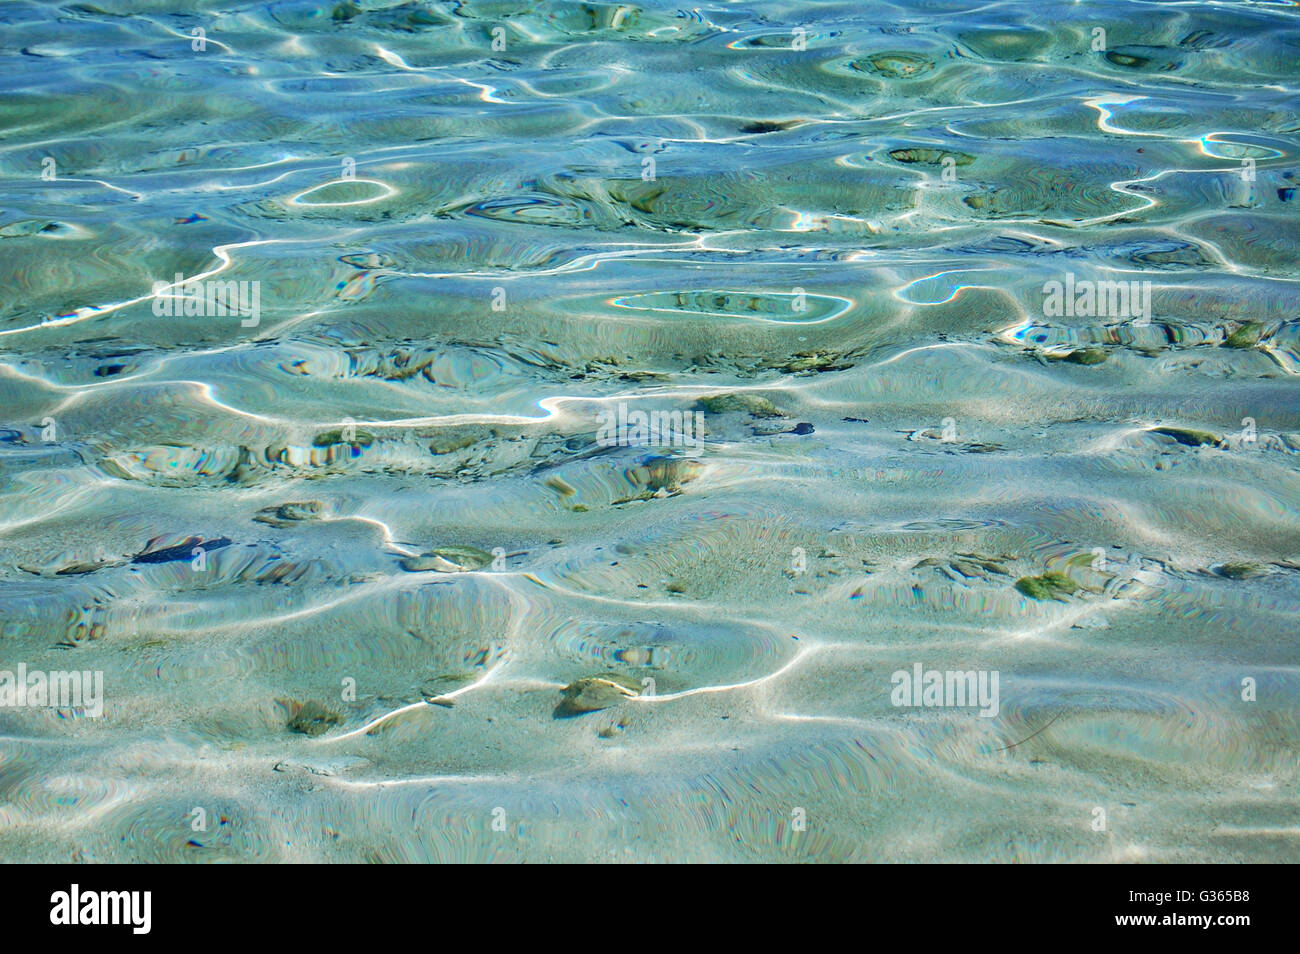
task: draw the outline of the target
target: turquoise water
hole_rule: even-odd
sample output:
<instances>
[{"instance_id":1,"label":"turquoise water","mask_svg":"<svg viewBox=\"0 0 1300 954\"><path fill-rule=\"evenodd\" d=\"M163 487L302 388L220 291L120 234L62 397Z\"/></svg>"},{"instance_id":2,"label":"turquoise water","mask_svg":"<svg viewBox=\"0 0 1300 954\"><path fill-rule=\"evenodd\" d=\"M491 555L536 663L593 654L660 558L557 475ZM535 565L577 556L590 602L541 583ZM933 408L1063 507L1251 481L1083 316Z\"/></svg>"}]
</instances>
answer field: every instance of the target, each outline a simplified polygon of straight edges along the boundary
<instances>
[{"instance_id":1,"label":"turquoise water","mask_svg":"<svg viewBox=\"0 0 1300 954\"><path fill-rule=\"evenodd\" d=\"M99 2L0 5L0 858L25 861L1298 861L1300 526L1297 282L1300 19L1293 3L662 3L480 2ZM5 693L23 671L102 673L102 697L60 702ZM926 672L979 674L985 704L924 692Z\"/></svg>"}]
</instances>

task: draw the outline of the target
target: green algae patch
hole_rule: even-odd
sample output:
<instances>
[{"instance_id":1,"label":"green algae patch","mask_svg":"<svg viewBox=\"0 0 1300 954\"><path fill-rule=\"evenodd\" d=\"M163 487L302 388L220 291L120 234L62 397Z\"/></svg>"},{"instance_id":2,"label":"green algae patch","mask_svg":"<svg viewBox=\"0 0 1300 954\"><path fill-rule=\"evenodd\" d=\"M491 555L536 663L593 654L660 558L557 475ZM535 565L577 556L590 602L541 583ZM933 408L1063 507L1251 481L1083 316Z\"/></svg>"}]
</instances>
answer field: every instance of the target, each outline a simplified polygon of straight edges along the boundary
<instances>
[{"instance_id":1,"label":"green algae patch","mask_svg":"<svg viewBox=\"0 0 1300 954\"><path fill-rule=\"evenodd\" d=\"M741 393L727 393L707 396L698 400L698 406L709 413L720 414L737 411L745 412L755 417L779 417L785 415L769 399L757 395Z\"/></svg>"},{"instance_id":2,"label":"green algae patch","mask_svg":"<svg viewBox=\"0 0 1300 954\"><path fill-rule=\"evenodd\" d=\"M1237 349L1249 349L1257 346L1262 336L1263 330L1263 323L1251 321L1240 326L1227 336L1224 342L1225 347Z\"/></svg>"},{"instance_id":3,"label":"green algae patch","mask_svg":"<svg viewBox=\"0 0 1300 954\"><path fill-rule=\"evenodd\" d=\"M478 438L472 434L462 434L460 435L444 435L434 438L429 445L430 452L435 455L446 455L471 446L477 442Z\"/></svg>"},{"instance_id":4,"label":"green algae patch","mask_svg":"<svg viewBox=\"0 0 1300 954\"><path fill-rule=\"evenodd\" d=\"M1015 588L1024 595L1036 600L1045 600L1052 599L1061 600L1077 591L1080 587L1070 577L1058 571L1049 571L1039 576L1033 577L1022 577L1015 582Z\"/></svg>"}]
</instances>

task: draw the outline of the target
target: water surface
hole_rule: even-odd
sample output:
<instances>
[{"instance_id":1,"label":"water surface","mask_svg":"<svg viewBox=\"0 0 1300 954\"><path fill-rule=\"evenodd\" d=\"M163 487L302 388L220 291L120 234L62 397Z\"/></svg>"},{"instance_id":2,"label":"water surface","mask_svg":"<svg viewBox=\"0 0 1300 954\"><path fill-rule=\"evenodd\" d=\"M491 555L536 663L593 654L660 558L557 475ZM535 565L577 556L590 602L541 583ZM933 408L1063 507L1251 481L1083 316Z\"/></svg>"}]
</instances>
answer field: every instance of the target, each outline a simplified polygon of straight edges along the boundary
<instances>
[{"instance_id":1,"label":"water surface","mask_svg":"<svg viewBox=\"0 0 1300 954\"><path fill-rule=\"evenodd\" d=\"M103 672L103 715L72 706L0 708L0 854L20 861L1297 861L1300 333L1296 318L1298 13L1285 3L887 3L271 2L19 2L0 7L0 668ZM924 670L998 673L999 707L894 705L891 675ZM257 288L257 315L169 314L154 292L182 277ZM622 412L703 414L703 440L605 447L598 428ZM613 671L642 693L599 711L557 719L563 686ZM1089 307L1052 308L1049 288L1115 282Z\"/></svg>"}]
</instances>

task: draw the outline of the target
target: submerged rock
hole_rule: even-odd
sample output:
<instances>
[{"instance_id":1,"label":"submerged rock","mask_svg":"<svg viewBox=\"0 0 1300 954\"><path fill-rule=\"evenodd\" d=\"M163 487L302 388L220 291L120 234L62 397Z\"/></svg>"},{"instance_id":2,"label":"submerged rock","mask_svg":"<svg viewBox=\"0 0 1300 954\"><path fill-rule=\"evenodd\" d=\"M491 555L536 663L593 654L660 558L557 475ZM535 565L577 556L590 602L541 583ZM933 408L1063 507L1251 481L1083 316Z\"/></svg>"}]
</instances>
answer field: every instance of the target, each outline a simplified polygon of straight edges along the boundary
<instances>
[{"instance_id":1,"label":"submerged rock","mask_svg":"<svg viewBox=\"0 0 1300 954\"><path fill-rule=\"evenodd\" d=\"M403 568L411 572L433 571L444 572L466 572L478 570L491 564L495 557L479 548L464 546L448 546L436 548L416 557L409 557L402 560L401 564Z\"/></svg>"},{"instance_id":2,"label":"submerged rock","mask_svg":"<svg viewBox=\"0 0 1300 954\"><path fill-rule=\"evenodd\" d=\"M228 537L205 541L198 536L187 538L180 543L169 546L158 546L165 538L159 537L149 541L144 550L135 555L131 562L135 564L157 564L190 560L194 557L193 550L197 548L206 552L210 552L230 546L232 542Z\"/></svg>"},{"instance_id":3,"label":"submerged rock","mask_svg":"<svg viewBox=\"0 0 1300 954\"><path fill-rule=\"evenodd\" d=\"M640 695L640 685L635 679L615 673L606 672L598 675L578 679L564 688L562 700L554 711L557 717L571 716L612 707Z\"/></svg>"},{"instance_id":4,"label":"submerged rock","mask_svg":"<svg viewBox=\"0 0 1300 954\"><path fill-rule=\"evenodd\" d=\"M1102 348L1084 348L1075 350L1064 356L1063 360L1068 362L1087 366L1103 363L1108 356Z\"/></svg>"},{"instance_id":5,"label":"submerged rock","mask_svg":"<svg viewBox=\"0 0 1300 954\"><path fill-rule=\"evenodd\" d=\"M111 558L100 555L91 558L75 557L65 557L57 558L45 564L20 563L16 564L18 570L39 576L67 576L88 574L103 568L121 566L126 562L122 559Z\"/></svg>"},{"instance_id":6,"label":"submerged rock","mask_svg":"<svg viewBox=\"0 0 1300 954\"><path fill-rule=\"evenodd\" d=\"M430 452L435 455L446 455L473 445L478 442L478 437L469 433L461 434L446 434L437 436L430 441L429 448Z\"/></svg>"},{"instance_id":7,"label":"submerged rock","mask_svg":"<svg viewBox=\"0 0 1300 954\"><path fill-rule=\"evenodd\" d=\"M362 8L350 2L345 2L335 5L331 12L331 18L336 22L347 22L362 13Z\"/></svg>"},{"instance_id":8,"label":"submerged rock","mask_svg":"<svg viewBox=\"0 0 1300 954\"><path fill-rule=\"evenodd\" d=\"M1216 446L1222 443L1221 438L1209 432L1177 427L1156 427L1151 432L1170 437L1182 445L1193 447L1205 445Z\"/></svg>"},{"instance_id":9,"label":"submerged rock","mask_svg":"<svg viewBox=\"0 0 1300 954\"><path fill-rule=\"evenodd\" d=\"M1183 60L1171 50L1164 47L1134 45L1115 48L1104 53L1104 58L1112 64L1130 69L1146 71L1175 71L1183 65Z\"/></svg>"},{"instance_id":10,"label":"submerged rock","mask_svg":"<svg viewBox=\"0 0 1300 954\"><path fill-rule=\"evenodd\" d=\"M306 773L322 776L338 776L349 770L370 764L369 760L362 757L343 755L318 759L287 759L276 763L272 770L284 773Z\"/></svg>"},{"instance_id":11,"label":"submerged rock","mask_svg":"<svg viewBox=\"0 0 1300 954\"><path fill-rule=\"evenodd\" d=\"M805 352L797 353L787 359L779 358L764 360L763 367L779 369L791 374L845 370L852 367L852 363L844 363L842 354L830 352Z\"/></svg>"},{"instance_id":12,"label":"submerged rock","mask_svg":"<svg viewBox=\"0 0 1300 954\"><path fill-rule=\"evenodd\" d=\"M121 565L105 560L100 561L84 562L74 562L55 570L55 575L79 575L93 572L106 566L113 565Z\"/></svg>"},{"instance_id":13,"label":"submerged rock","mask_svg":"<svg viewBox=\"0 0 1300 954\"><path fill-rule=\"evenodd\" d=\"M1260 564L1245 562L1223 563L1215 568L1215 572L1219 575L1232 580L1247 580L1257 578L1265 575L1269 572L1266 567Z\"/></svg>"},{"instance_id":14,"label":"submerged rock","mask_svg":"<svg viewBox=\"0 0 1300 954\"><path fill-rule=\"evenodd\" d=\"M1066 575L1058 571L1049 571L1037 577L1022 577L1016 581L1015 588L1024 595L1037 600L1057 599L1062 600L1079 589L1079 585Z\"/></svg>"},{"instance_id":15,"label":"submerged rock","mask_svg":"<svg viewBox=\"0 0 1300 954\"><path fill-rule=\"evenodd\" d=\"M870 56L862 60L854 61L853 67L861 71L874 73L891 78L911 78L925 74L934 69L934 62L927 58L913 53L900 51L898 52L886 52Z\"/></svg>"},{"instance_id":16,"label":"submerged rock","mask_svg":"<svg viewBox=\"0 0 1300 954\"><path fill-rule=\"evenodd\" d=\"M681 485L694 479L701 470L700 464L691 458L648 455L627 470L627 478L635 484L640 485L652 492L663 490L670 492L679 490Z\"/></svg>"},{"instance_id":17,"label":"submerged rock","mask_svg":"<svg viewBox=\"0 0 1300 954\"><path fill-rule=\"evenodd\" d=\"M815 432L815 426L808 422L799 422L793 427L785 427L783 422L773 424L761 424L752 426L751 431L756 436L773 436L783 434L791 434L801 436L805 436Z\"/></svg>"},{"instance_id":18,"label":"submerged rock","mask_svg":"<svg viewBox=\"0 0 1300 954\"><path fill-rule=\"evenodd\" d=\"M426 703L450 708L454 706L454 700L444 697L449 693L461 688L475 679L476 675L472 672L443 673L428 679L419 687L419 693Z\"/></svg>"},{"instance_id":19,"label":"submerged rock","mask_svg":"<svg viewBox=\"0 0 1300 954\"><path fill-rule=\"evenodd\" d=\"M300 521L318 519L321 515L324 508L322 502L315 500L301 502L289 502L281 505L264 508L258 511L252 520L278 527L289 526Z\"/></svg>"},{"instance_id":20,"label":"submerged rock","mask_svg":"<svg viewBox=\"0 0 1300 954\"><path fill-rule=\"evenodd\" d=\"M983 570L1008 577L1010 572L1003 563L1016 557L1009 555L994 556L975 551L966 553L958 552L956 556L972 562ZM959 561L954 560L952 565L957 566Z\"/></svg>"},{"instance_id":21,"label":"submerged rock","mask_svg":"<svg viewBox=\"0 0 1300 954\"><path fill-rule=\"evenodd\" d=\"M320 433L315 436L312 442L315 447L328 447L338 444L349 444L354 446L369 447L374 443L375 439L374 435L367 431L355 429L350 433L346 433L344 429L339 429Z\"/></svg>"},{"instance_id":22,"label":"submerged rock","mask_svg":"<svg viewBox=\"0 0 1300 954\"><path fill-rule=\"evenodd\" d=\"M747 134L762 134L785 130L798 125L798 120L776 121L765 121L761 120L748 123L740 127L740 132Z\"/></svg>"},{"instance_id":23,"label":"submerged rock","mask_svg":"<svg viewBox=\"0 0 1300 954\"><path fill-rule=\"evenodd\" d=\"M888 155L896 161L908 164L917 163L931 165L942 165L945 158L952 159L955 166L965 166L970 164L974 161L974 157L966 153L933 148L914 147L891 150Z\"/></svg>"},{"instance_id":24,"label":"submerged rock","mask_svg":"<svg viewBox=\"0 0 1300 954\"><path fill-rule=\"evenodd\" d=\"M281 705L285 706L291 714L286 726L289 730L313 737L324 733L331 727L341 723L342 717L319 702L313 701L302 704L289 700L279 700Z\"/></svg>"}]
</instances>

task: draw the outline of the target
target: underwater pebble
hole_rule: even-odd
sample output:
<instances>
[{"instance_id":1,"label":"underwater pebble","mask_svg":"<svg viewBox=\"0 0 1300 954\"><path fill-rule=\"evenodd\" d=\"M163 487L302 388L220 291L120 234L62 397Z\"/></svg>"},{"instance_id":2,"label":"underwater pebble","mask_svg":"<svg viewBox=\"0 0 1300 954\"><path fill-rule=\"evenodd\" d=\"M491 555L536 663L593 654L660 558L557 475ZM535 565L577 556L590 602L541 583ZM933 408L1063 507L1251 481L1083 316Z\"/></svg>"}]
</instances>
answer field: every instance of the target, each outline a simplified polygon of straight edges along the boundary
<instances>
[{"instance_id":1,"label":"underwater pebble","mask_svg":"<svg viewBox=\"0 0 1300 954\"><path fill-rule=\"evenodd\" d=\"M599 675L581 678L563 688L563 698L556 710L557 715L574 715L609 708L629 699L640 695L640 683L633 679L616 673L604 673Z\"/></svg>"},{"instance_id":2,"label":"underwater pebble","mask_svg":"<svg viewBox=\"0 0 1300 954\"><path fill-rule=\"evenodd\" d=\"M448 573L457 572L467 572L481 569L491 564L494 558L491 554L477 548L462 546L450 546L436 548L417 557L408 557L401 561L402 567L411 572L435 571Z\"/></svg>"}]
</instances>

